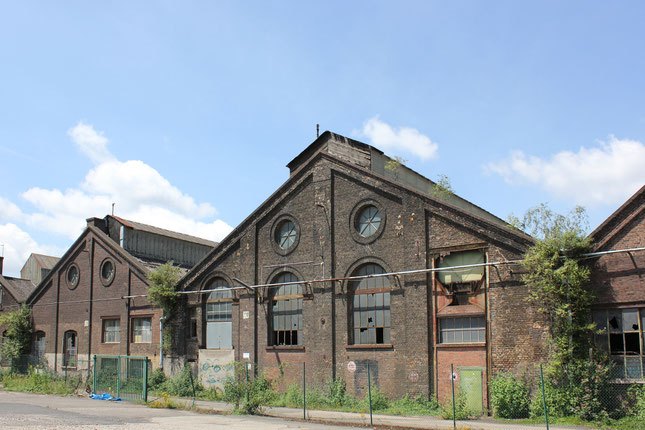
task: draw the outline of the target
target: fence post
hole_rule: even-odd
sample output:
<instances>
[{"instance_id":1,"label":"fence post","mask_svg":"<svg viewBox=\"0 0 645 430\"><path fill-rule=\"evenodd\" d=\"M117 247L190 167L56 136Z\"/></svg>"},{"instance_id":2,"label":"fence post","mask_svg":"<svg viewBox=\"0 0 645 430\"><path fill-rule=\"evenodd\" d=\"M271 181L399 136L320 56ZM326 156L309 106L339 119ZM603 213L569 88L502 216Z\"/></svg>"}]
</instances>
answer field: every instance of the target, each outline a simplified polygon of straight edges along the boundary
<instances>
[{"instance_id":1,"label":"fence post","mask_svg":"<svg viewBox=\"0 0 645 430\"><path fill-rule=\"evenodd\" d=\"M148 380L148 360L146 356L144 359L144 368L143 373L144 377L143 384L143 394L142 392L143 397L143 401L147 403Z\"/></svg>"},{"instance_id":2,"label":"fence post","mask_svg":"<svg viewBox=\"0 0 645 430\"><path fill-rule=\"evenodd\" d=\"M120 390L121 372L121 356L117 356L117 398L120 398Z\"/></svg>"},{"instance_id":3,"label":"fence post","mask_svg":"<svg viewBox=\"0 0 645 430\"><path fill-rule=\"evenodd\" d=\"M193 370L191 366L187 363L185 363L185 366L189 366L190 367L189 371L191 384L192 392L192 404L191 409L194 409L195 407L195 399L196 395L194 382L193 377Z\"/></svg>"},{"instance_id":4,"label":"fence post","mask_svg":"<svg viewBox=\"0 0 645 430\"><path fill-rule=\"evenodd\" d=\"M248 404L249 400L249 382L248 367L249 363L247 362L245 362L246 381L246 401Z\"/></svg>"},{"instance_id":5,"label":"fence post","mask_svg":"<svg viewBox=\"0 0 645 430\"><path fill-rule=\"evenodd\" d=\"M306 420L306 385L305 366L305 362L303 362L303 419Z\"/></svg>"},{"instance_id":6,"label":"fence post","mask_svg":"<svg viewBox=\"0 0 645 430\"><path fill-rule=\"evenodd\" d=\"M368 397L369 403L370 421L370 425L373 425L372 407L371 388L371 380L370 369L369 360L367 364L368 384Z\"/></svg>"},{"instance_id":7,"label":"fence post","mask_svg":"<svg viewBox=\"0 0 645 430\"><path fill-rule=\"evenodd\" d=\"M97 394L97 388L96 390L97 380L97 358L96 353L93 357L93 362L92 366L93 372L93 387L92 389L93 393Z\"/></svg>"},{"instance_id":8,"label":"fence post","mask_svg":"<svg viewBox=\"0 0 645 430\"><path fill-rule=\"evenodd\" d=\"M453 419L453 429L456 429L456 407L455 402L454 375L454 366L455 365L451 364L451 372L450 376L452 393L452 399Z\"/></svg>"},{"instance_id":9,"label":"fence post","mask_svg":"<svg viewBox=\"0 0 645 430\"><path fill-rule=\"evenodd\" d=\"M542 393L543 401L544 413L545 417L546 429L549 430L548 410L547 407L545 397L544 381L542 364L540 364L540 372Z\"/></svg>"}]
</instances>

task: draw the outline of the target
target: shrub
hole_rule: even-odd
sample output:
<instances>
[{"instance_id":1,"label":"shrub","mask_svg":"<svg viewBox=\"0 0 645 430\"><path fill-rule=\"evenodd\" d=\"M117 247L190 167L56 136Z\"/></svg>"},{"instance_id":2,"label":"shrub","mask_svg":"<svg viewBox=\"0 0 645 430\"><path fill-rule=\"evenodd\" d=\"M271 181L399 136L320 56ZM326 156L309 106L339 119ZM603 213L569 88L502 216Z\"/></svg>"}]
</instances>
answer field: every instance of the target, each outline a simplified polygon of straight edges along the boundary
<instances>
[{"instance_id":1,"label":"shrub","mask_svg":"<svg viewBox=\"0 0 645 430\"><path fill-rule=\"evenodd\" d=\"M328 383L329 399L331 406L346 406L355 403L355 399L347 393L346 388L346 384L344 379L336 379L332 380Z\"/></svg>"},{"instance_id":2,"label":"shrub","mask_svg":"<svg viewBox=\"0 0 645 430\"><path fill-rule=\"evenodd\" d=\"M202 391L203 389L200 383L196 380L194 380L190 366L185 365L182 370L171 378L167 378L164 382L157 386L157 390L160 390L172 396L181 397L191 397ZM158 375L156 376L160 379L162 378Z\"/></svg>"},{"instance_id":3,"label":"shrub","mask_svg":"<svg viewBox=\"0 0 645 430\"><path fill-rule=\"evenodd\" d=\"M610 404L614 399L610 392L610 367L595 361L575 359L565 366L550 366L546 368L544 377L545 381L544 387L546 403L549 416L558 417L563 417L572 415L587 421L606 421L609 417ZM539 387L531 405L531 417L543 416L542 394Z\"/></svg>"},{"instance_id":4,"label":"shrub","mask_svg":"<svg viewBox=\"0 0 645 430\"><path fill-rule=\"evenodd\" d=\"M388 408L389 402L385 394L381 392L378 388L374 387L371 391L371 396L372 410L382 410ZM369 395L367 392L359 404L360 408L365 410L369 410Z\"/></svg>"},{"instance_id":5,"label":"shrub","mask_svg":"<svg viewBox=\"0 0 645 430\"><path fill-rule=\"evenodd\" d=\"M630 412L632 416L636 418L641 420L645 420L645 386L632 385L628 390L628 394L632 399L633 404L630 408Z\"/></svg>"},{"instance_id":6,"label":"shrub","mask_svg":"<svg viewBox=\"0 0 645 430\"><path fill-rule=\"evenodd\" d=\"M236 363L234 375L228 377L224 384L224 390L222 398L226 402L234 405L235 410L248 414L254 414L258 412L261 406L271 404L276 400L277 396L273 389L271 380L262 373L254 377L251 376L247 382L244 367L247 363Z\"/></svg>"},{"instance_id":7,"label":"shrub","mask_svg":"<svg viewBox=\"0 0 645 430\"><path fill-rule=\"evenodd\" d=\"M491 404L493 408L494 416L502 418L527 418L529 415L530 401L530 391L528 385L525 380L518 378L511 374L501 374L492 379L491 385Z\"/></svg>"},{"instance_id":8,"label":"shrub","mask_svg":"<svg viewBox=\"0 0 645 430\"><path fill-rule=\"evenodd\" d=\"M161 368L156 368L150 375L148 383L149 390L155 390L159 389L166 380L166 376L164 372Z\"/></svg>"},{"instance_id":9,"label":"shrub","mask_svg":"<svg viewBox=\"0 0 645 430\"><path fill-rule=\"evenodd\" d=\"M308 408L312 407L325 408L330 406L330 402L328 398L323 391L319 387L313 386L315 387L308 387L306 391L306 404ZM302 406L302 395L300 401L298 406Z\"/></svg>"},{"instance_id":10,"label":"shrub","mask_svg":"<svg viewBox=\"0 0 645 430\"><path fill-rule=\"evenodd\" d=\"M455 402L455 419L460 420L464 420L469 418L473 415L469 408L467 404L467 400L465 392L461 391L456 395ZM446 419L452 419L453 415L452 398L442 404L440 407L440 414L441 418Z\"/></svg>"}]
</instances>

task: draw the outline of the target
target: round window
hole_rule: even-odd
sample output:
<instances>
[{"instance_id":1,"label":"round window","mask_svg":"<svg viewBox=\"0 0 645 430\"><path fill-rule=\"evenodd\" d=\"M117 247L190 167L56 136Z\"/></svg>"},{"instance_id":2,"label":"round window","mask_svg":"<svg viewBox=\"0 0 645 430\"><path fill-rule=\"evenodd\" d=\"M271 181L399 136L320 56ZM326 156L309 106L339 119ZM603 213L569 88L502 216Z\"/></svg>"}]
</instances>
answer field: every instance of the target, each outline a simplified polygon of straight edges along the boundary
<instances>
[{"instance_id":1,"label":"round window","mask_svg":"<svg viewBox=\"0 0 645 430\"><path fill-rule=\"evenodd\" d=\"M67 283L69 289L75 289L77 286L79 281L80 275L80 274L77 264L73 264L68 267L66 275L66 279Z\"/></svg>"},{"instance_id":2,"label":"round window","mask_svg":"<svg viewBox=\"0 0 645 430\"><path fill-rule=\"evenodd\" d=\"M100 269L101 279L102 283L107 286L113 281L115 273L115 267L112 261L108 259L103 261Z\"/></svg>"},{"instance_id":3,"label":"round window","mask_svg":"<svg viewBox=\"0 0 645 430\"><path fill-rule=\"evenodd\" d=\"M375 205L367 205L360 210L356 218L355 227L357 231L361 236L366 238L371 236L378 232L382 221L381 211Z\"/></svg>"},{"instance_id":4,"label":"round window","mask_svg":"<svg viewBox=\"0 0 645 430\"><path fill-rule=\"evenodd\" d=\"M284 250L288 249L293 246L296 241L297 237L297 232L295 224L290 220L285 220L281 222L276 230L276 235L275 240L279 247Z\"/></svg>"}]
</instances>

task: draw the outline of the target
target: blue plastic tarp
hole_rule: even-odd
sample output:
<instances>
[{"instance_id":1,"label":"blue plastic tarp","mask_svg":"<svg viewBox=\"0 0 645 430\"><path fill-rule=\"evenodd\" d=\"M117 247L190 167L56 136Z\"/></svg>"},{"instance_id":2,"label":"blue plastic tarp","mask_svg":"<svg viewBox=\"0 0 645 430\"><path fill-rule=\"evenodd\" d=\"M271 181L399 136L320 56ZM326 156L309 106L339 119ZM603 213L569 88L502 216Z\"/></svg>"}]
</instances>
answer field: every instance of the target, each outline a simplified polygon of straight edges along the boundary
<instances>
[{"instance_id":1,"label":"blue plastic tarp","mask_svg":"<svg viewBox=\"0 0 645 430\"><path fill-rule=\"evenodd\" d=\"M89 395L89 398L99 400L121 401L123 400L120 398L116 398L111 395L107 393L99 394L95 394L93 393Z\"/></svg>"}]
</instances>

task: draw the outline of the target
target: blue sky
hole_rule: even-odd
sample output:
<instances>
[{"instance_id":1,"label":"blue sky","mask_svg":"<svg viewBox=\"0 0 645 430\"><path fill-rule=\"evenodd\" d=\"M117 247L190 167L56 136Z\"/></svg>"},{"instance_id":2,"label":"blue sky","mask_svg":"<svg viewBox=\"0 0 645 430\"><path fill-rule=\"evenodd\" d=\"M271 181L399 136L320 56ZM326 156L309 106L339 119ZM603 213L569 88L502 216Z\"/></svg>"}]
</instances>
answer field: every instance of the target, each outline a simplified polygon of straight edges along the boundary
<instances>
[{"instance_id":1,"label":"blue sky","mask_svg":"<svg viewBox=\"0 0 645 430\"><path fill-rule=\"evenodd\" d=\"M63 253L82 230L86 217L107 215L114 200L117 215L219 240L241 221L289 177L285 164L315 139L315 126L353 137L408 160L406 164L431 179L447 174L456 193L504 219L545 201L562 213L581 203L588 209L592 230L645 182L645 28L642 24L645 8L643 2L503 2L499 1L421 2L238 2L36 2L0 2L0 243L4 244L5 274L16 275L30 252Z\"/></svg>"}]
</instances>

